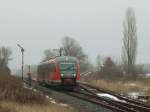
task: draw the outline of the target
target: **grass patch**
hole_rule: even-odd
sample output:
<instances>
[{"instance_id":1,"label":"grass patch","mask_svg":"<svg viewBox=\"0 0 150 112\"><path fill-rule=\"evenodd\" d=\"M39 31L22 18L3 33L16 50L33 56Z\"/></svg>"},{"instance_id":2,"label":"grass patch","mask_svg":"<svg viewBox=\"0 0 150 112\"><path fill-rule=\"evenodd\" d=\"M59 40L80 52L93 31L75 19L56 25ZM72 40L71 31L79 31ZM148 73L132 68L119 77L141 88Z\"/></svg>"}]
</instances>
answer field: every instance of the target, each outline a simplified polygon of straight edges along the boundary
<instances>
[{"instance_id":1,"label":"grass patch","mask_svg":"<svg viewBox=\"0 0 150 112\"><path fill-rule=\"evenodd\" d=\"M22 105L17 103L11 102L1 102L2 107L4 108L8 108L8 107L12 109L15 108L16 111L1 111L4 112L73 112L73 109L70 107L64 107L57 105L49 103L48 105L34 104L29 104L31 105L27 104Z\"/></svg>"},{"instance_id":2,"label":"grass patch","mask_svg":"<svg viewBox=\"0 0 150 112\"><path fill-rule=\"evenodd\" d=\"M16 110L9 107L2 107L0 104L0 112L16 112Z\"/></svg>"},{"instance_id":3,"label":"grass patch","mask_svg":"<svg viewBox=\"0 0 150 112\"><path fill-rule=\"evenodd\" d=\"M145 84L142 80L141 82L139 81L115 81L99 80L92 80L89 82L87 82L95 86L105 89L113 91L117 93L124 94L126 94L130 92L143 92L149 94L150 94L150 87L148 83L146 82Z\"/></svg>"},{"instance_id":4,"label":"grass patch","mask_svg":"<svg viewBox=\"0 0 150 112\"><path fill-rule=\"evenodd\" d=\"M23 85L22 80L16 77L9 75L0 74L0 112L73 112L73 109L70 107L62 107L62 106L50 103L47 98L43 95L42 96L39 92L35 92L31 90L24 88Z\"/></svg>"},{"instance_id":5,"label":"grass patch","mask_svg":"<svg viewBox=\"0 0 150 112\"><path fill-rule=\"evenodd\" d=\"M45 104L48 102L46 98L44 98L46 97L38 93L28 89L25 89L23 86L23 84L21 80L15 77L8 75L1 75L0 73L0 100L4 100L13 101L24 104L27 103L27 104L29 103L34 104L32 103Z\"/></svg>"}]
</instances>

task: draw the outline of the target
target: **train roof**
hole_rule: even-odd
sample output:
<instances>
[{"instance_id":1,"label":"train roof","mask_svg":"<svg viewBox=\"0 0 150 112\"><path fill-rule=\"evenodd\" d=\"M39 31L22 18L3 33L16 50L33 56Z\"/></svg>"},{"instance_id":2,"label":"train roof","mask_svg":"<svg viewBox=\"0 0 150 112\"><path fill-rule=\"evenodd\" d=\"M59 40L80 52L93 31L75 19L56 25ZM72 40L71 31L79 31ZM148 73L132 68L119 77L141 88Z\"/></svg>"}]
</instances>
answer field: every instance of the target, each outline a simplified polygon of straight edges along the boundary
<instances>
[{"instance_id":1,"label":"train roof","mask_svg":"<svg viewBox=\"0 0 150 112\"><path fill-rule=\"evenodd\" d=\"M60 62L61 61L73 61L73 62L77 61L77 58L72 56L59 56L57 57L56 57L46 61L39 63L42 64L49 63L55 61L55 60Z\"/></svg>"}]
</instances>

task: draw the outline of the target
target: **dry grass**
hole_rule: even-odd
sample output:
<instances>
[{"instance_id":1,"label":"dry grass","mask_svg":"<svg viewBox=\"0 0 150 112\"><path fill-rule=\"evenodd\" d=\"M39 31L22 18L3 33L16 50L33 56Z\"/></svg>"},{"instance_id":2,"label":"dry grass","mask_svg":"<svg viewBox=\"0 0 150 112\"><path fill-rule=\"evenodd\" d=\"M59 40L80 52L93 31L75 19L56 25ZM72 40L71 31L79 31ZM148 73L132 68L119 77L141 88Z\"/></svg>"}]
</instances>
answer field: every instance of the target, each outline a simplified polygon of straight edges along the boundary
<instances>
[{"instance_id":1,"label":"dry grass","mask_svg":"<svg viewBox=\"0 0 150 112\"><path fill-rule=\"evenodd\" d=\"M42 96L39 92L35 92L31 90L24 88L23 85L22 81L18 78L8 75L6 75L0 74L0 112L73 112L73 108L72 110L71 107L63 107L59 105L49 103L48 99L43 95Z\"/></svg>"},{"instance_id":2,"label":"dry grass","mask_svg":"<svg viewBox=\"0 0 150 112\"><path fill-rule=\"evenodd\" d=\"M16 110L12 108L6 107L4 107L0 106L0 112L16 112Z\"/></svg>"},{"instance_id":3,"label":"dry grass","mask_svg":"<svg viewBox=\"0 0 150 112\"><path fill-rule=\"evenodd\" d=\"M23 86L23 84L21 80L15 77L8 75L1 75L0 73L0 100L4 100L13 101L24 104L27 103L36 103L38 102L40 104L46 104L48 102L46 98L38 93L28 89L25 89Z\"/></svg>"},{"instance_id":4,"label":"dry grass","mask_svg":"<svg viewBox=\"0 0 150 112\"><path fill-rule=\"evenodd\" d=\"M1 102L2 107L4 108L8 108L8 107L15 110L17 111L15 112L73 112L73 109L70 107L63 107L58 105L52 104L44 105L34 104L30 104L32 105L26 104L22 105L17 103L7 102ZM16 111L3 111L6 112L14 112Z\"/></svg>"},{"instance_id":5,"label":"dry grass","mask_svg":"<svg viewBox=\"0 0 150 112\"><path fill-rule=\"evenodd\" d=\"M89 82L91 84L98 87L109 90L114 91L118 93L126 94L130 92L144 92L150 94L150 87L148 83L141 82L137 81L131 81L133 82L129 81L114 81L98 80L93 80Z\"/></svg>"}]
</instances>

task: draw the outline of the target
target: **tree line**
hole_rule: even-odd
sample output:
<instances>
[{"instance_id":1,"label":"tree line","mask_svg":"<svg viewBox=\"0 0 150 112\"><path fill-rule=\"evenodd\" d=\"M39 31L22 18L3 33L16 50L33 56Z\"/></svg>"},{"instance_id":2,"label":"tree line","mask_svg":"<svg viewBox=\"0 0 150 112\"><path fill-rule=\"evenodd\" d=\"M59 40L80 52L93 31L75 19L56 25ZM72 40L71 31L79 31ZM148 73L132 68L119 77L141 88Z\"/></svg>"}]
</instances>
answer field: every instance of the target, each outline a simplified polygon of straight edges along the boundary
<instances>
[{"instance_id":1,"label":"tree line","mask_svg":"<svg viewBox=\"0 0 150 112\"><path fill-rule=\"evenodd\" d=\"M92 65L91 64L88 58L88 56L83 50L83 49L79 43L80 42L77 42L74 38L68 37L64 37L62 40L61 44L62 54L65 56L72 56L76 57L79 61L81 69L81 72L83 72L90 69ZM48 60L55 57L59 55L58 53L59 52L52 49L46 49L44 52L44 56L43 60L46 61L44 60Z\"/></svg>"},{"instance_id":2,"label":"tree line","mask_svg":"<svg viewBox=\"0 0 150 112\"><path fill-rule=\"evenodd\" d=\"M104 74L101 76L109 78L112 77L120 77L125 75L128 76L134 77L138 70L137 71L136 66L137 46L137 32L136 21L134 12L133 8L127 8L125 19L123 23L123 29L124 27L123 33L123 37L122 56L122 61L118 63L115 62L111 57L112 56L104 57L101 55L98 54L96 58L96 67L93 66L90 61L88 56L84 51L80 43L73 38L69 37L64 37L61 42L61 49L63 49L63 55L68 56L72 56L77 57L80 63L81 68L81 72L90 71L95 71L100 74ZM8 61L12 59L10 57L12 53L12 52L9 48L3 47L1 47L0 50L0 71L4 71L2 72L8 71L9 74L10 72L10 71L8 67ZM44 56L42 60L43 61L48 60L55 57L56 56L58 56L58 53L55 51L49 48L45 50L44 51Z\"/></svg>"},{"instance_id":3,"label":"tree line","mask_svg":"<svg viewBox=\"0 0 150 112\"><path fill-rule=\"evenodd\" d=\"M140 68L136 65L137 49L137 44L138 46L137 39L137 33L136 20L134 10L133 8L129 7L128 9L127 7L125 19L123 23L123 42L122 51L121 62L119 63L115 63L111 57L107 57L105 58L99 55L97 56L96 61L98 74L101 74L101 76L107 78L107 79L118 78L122 77L121 78L125 77L126 78L135 79L137 78L137 74L143 73L143 71L141 67Z\"/></svg>"},{"instance_id":4,"label":"tree line","mask_svg":"<svg viewBox=\"0 0 150 112\"><path fill-rule=\"evenodd\" d=\"M8 62L11 60L11 56L12 52L10 48L5 47L1 47L0 50L0 75L1 73L4 74L9 75L10 74L10 70L8 66Z\"/></svg>"}]
</instances>

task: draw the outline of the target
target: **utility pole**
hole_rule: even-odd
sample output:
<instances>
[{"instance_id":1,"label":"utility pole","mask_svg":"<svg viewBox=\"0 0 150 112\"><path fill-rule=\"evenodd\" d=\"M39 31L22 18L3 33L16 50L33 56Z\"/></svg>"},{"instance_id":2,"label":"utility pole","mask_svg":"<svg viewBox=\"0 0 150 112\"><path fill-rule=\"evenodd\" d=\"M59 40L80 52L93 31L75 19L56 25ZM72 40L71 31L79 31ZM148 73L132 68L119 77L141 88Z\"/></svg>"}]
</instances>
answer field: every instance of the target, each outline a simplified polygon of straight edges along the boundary
<instances>
[{"instance_id":1,"label":"utility pole","mask_svg":"<svg viewBox=\"0 0 150 112\"><path fill-rule=\"evenodd\" d=\"M24 48L19 44L16 45L21 49L22 57L22 68L21 66L22 72L22 81L23 79L24 66Z\"/></svg>"},{"instance_id":2,"label":"utility pole","mask_svg":"<svg viewBox=\"0 0 150 112\"><path fill-rule=\"evenodd\" d=\"M30 65L28 67L28 75L27 73L28 77L28 83L30 87L31 85L31 80L32 82L31 78L31 74Z\"/></svg>"},{"instance_id":3,"label":"utility pole","mask_svg":"<svg viewBox=\"0 0 150 112\"><path fill-rule=\"evenodd\" d=\"M62 56L63 48L60 48L59 51L59 55Z\"/></svg>"},{"instance_id":4,"label":"utility pole","mask_svg":"<svg viewBox=\"0 0 150 112\"><path fill-rule=\"evenodd\" d=\"M53 51L55 51L59 52L59 56L62 56L63 54L63 50L65 50L61 47L58 49L53 49Z\"/></svg>"}]
</instances>

